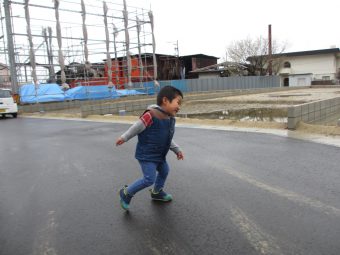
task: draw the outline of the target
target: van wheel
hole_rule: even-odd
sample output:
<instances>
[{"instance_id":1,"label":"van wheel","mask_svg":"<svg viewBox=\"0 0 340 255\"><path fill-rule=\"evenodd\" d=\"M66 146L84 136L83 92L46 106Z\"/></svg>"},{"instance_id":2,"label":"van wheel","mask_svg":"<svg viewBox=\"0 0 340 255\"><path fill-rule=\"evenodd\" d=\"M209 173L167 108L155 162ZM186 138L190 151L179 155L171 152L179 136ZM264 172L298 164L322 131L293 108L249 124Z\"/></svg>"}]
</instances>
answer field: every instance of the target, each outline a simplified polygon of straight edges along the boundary
<instances>
[{"instance_id":1,"label":"van wheel","mask_svg":"<svg viewBox=\"0 0 340 255\"><path fill-rule=\"evenodd\" d=\"M12 114L13 118L17 118L17 113L14 113Z\"/></svg>"}]
</instances>

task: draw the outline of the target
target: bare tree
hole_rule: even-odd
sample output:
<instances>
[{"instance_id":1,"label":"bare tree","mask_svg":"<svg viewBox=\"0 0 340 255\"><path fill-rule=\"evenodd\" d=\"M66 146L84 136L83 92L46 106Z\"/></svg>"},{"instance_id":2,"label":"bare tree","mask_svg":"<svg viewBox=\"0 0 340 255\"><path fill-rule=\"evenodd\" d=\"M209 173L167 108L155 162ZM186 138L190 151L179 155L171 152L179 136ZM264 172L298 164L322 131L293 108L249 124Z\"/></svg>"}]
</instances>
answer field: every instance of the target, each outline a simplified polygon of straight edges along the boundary
<instances>
[{"instance_id":1,"label":"bare tree","mask_svg":"<svg viewBox=\"0 0 340 255\"><path fill-rule=\"evenodd\" d=\"M227 48L227 55L230 60L234 62L239 63L248 67L248 75L266 75L268 70L269 57L268 54L268 39L261 37L257 37L259 38L253 39L249 38L233 42ZM274 39L272 42L272 65L273 73L277 74L283 62L283 54L282 54L286 47L286 43L278 44Z\"/></svg>"}]
</instances>

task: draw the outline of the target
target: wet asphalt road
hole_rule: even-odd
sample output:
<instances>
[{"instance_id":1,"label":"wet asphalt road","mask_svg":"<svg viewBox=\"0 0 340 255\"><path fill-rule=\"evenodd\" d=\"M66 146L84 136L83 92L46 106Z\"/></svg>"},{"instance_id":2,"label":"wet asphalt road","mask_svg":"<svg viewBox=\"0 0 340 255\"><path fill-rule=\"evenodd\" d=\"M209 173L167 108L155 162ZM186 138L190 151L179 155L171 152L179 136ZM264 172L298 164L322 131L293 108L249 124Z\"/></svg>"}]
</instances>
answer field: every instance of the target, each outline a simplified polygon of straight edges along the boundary
<instances>
[{"instance_id":1,"label":"wet asphalt road","mask_svg":"<svg viewBox=\"0 0 340 255\"><path fill-rule=\"evenodd\" d=\"M251 133L181 128L176 128L175 141L181 145L185 153L185 161L177 161L172 153L168 155L171 171L166 188L175 197L172 203L164 204L152 202L146 190L133 197L130 214L126 214L120 209L117 193L121 186L139 177L140 173L138 163L133 157L136 138L119 148L113 146L115 139L130 125L106 123L19 118L17 119L0 119L0 255L25 255L144 254L225 254L242 255L265 254L281 254L336 255L340 253L340 148L271 135Z\"/></svg>"}]
</instances>

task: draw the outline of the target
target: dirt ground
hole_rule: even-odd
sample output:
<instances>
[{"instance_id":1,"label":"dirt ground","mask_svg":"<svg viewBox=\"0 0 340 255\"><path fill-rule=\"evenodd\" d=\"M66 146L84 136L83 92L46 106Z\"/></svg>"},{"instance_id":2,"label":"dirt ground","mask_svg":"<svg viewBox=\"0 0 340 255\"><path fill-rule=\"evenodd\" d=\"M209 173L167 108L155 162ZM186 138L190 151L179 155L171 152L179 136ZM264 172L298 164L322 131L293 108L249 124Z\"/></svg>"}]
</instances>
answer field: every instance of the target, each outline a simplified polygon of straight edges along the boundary
<instances>
[{"instance_id":1,"label":"dirt ground","mask_svg":"<svg viewBox=\"0 0 340 255\"><path fill-rule=\"evenodd\" d=\"M218 109L225 110L255 108L286 108L291 105L296 105L320 100L324 100L340 96L340 88L308 88L304 89L300 89L287 91L263 93L237 96L231 96L213 99L199 100L193 100L185 102L180 112L193 113L215 111Z\"/></svg>"},{"instance_id":2,"label":"dirt ground","mask_svg":"<svg viewBox=\"0 0 340 255\"><path fill-rule=\"evenodd\" d=\"M248 128L275 129L282 130L287 129L287 123L282 119L278 121L272 118L261 122L261 118L237 118L237 114L249 114L249 109L256 110L256 113L267 114L265 109L270 109L270 112L275 115L279 113L284 115L289 105L295 105L314 101L323 100L335 97L340 96L340 88L308 88L285 91L264 93L236 96L230 96L226 97L202 100L184 100L179 116L176 123L183 124L188 124L212 126L226 126ZM318 134L328 136L340 136L340 127L335 125L313 125L304 123L300 123L297 128L296 132L312 134ZM132 123L137 120L139 112L135 112L132 116L127 116L107 115L103 116L99 115L92 115L87 117L88 120L100 120L112 122L116 121ZM80 118L79 112L68 112L58 111L58 112L23 114L24 115L31 115L41 117L47 116L61 118ZM231 116L231 112L236 112L235 116Z\"/></svg>"}]
</instances>

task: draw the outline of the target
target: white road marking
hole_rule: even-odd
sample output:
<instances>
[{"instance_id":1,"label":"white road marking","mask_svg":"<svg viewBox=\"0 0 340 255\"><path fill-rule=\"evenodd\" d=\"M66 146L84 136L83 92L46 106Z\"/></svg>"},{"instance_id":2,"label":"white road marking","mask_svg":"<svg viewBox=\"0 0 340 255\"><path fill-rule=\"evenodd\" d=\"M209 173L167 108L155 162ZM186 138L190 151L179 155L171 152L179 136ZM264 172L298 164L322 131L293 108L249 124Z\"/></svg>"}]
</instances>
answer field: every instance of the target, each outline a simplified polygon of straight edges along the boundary
<instances>
[{"instance_id":1,"label":"white road marking","mask_svg":"<svg viewBox=\"0 0 340 255\"><path fill-rule=\"evenodd\" d=\"M240 232L244 235L254 249L261 254L268 255L266 254L275 255L279 255L283 254L280 247L276 243L276 239L265 232L257 225L247 217L245 213L237 207L233 206L231 210L232 215L231 219L234 225L239 228Z\"/></svg>"},{"instance_id":2,"label":"white road marking","mask_svg":"<svg viewBox=\"0 0 340 255\"><path fill-rule=\"evenodd\" d=\"M49 211L48 214L48 220L44 228L39 231L37 238L35 242L35 249L33 254L36 255L57 255L57 253L54 247L53 246L57 224L55 220L55 211Z\"/></svg>"},{"instance_id":3,"label":"white road marking","mask_svg":"<svg viewBox=\"0 0 340 255\"><path fill-rule=\"evenodd\" d=\"M281 197L285 198L301 205L306 205L328 215L333 215L339 217L340 215L340 209L323 203L322 202L290 191L277 187L266 184L257 180L246 174L240 172L225 168L225 171L229 174L257 187Z\"/></svg>"}]
</instances>

